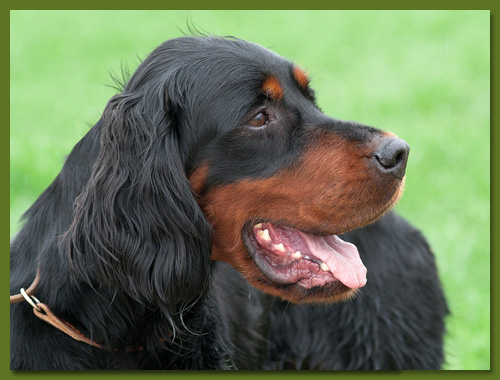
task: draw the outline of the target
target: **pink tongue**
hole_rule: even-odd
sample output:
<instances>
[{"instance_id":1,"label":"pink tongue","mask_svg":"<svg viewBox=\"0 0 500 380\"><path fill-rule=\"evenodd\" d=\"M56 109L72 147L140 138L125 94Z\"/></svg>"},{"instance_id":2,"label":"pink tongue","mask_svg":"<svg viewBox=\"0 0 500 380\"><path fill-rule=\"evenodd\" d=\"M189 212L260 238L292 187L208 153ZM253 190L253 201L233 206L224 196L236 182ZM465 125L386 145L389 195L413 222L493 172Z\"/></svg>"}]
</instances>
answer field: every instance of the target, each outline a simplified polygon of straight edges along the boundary
<instances>
[{"instance_id":1,"label":"pink tongue","mask_svg":"<svg viewBox=\"0 0 500 380\"><path fill-rule=\"evenodd\" d=\"M359 253L355 245L344 241L337 236L333 235L326 237L316 237L297 231L306 244L311 254L319 259L327 265L335 277L346 286L350 288L360 288L366 284L366 274L367 270L360 259Z\"/></svg>"}]
</instances>

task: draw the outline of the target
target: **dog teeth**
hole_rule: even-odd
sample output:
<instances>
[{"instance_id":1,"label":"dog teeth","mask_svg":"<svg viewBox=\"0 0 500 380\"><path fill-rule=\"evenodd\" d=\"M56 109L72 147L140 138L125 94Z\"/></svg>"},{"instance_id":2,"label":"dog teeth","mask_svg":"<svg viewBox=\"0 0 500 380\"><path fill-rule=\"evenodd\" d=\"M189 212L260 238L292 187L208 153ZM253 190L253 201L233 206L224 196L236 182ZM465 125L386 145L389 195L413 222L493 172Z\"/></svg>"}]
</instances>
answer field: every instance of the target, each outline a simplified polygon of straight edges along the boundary
<instances>
[{"instance_id":1,"label":"dog teeth","mask_svg":"<svg viewBox=\"0 0 500 380\"><path fill-rule=\"evenodd\" d=\"M320 268L324 271L330 271L330 270L326 263L322 262L320 265Z\"/></svg>"},{"instance_id":2,"label":"dog teeth","mask_svg":"<svg viewBox=\"0 0 500 380\"><path fill-rule=\"evenodd\" d=\"M259 224L254 225L254 228L256 233L264 242L269 243L272 241L270 234L268 229L262 229L263 225L262 223L257 223ZM283 253L287 253L287 249L285 247L283 243L274 243L273 245L272 243L272 248L276 251ZM299 259L303 257L300 251L296 251L292 253L288 252L289 255L295 259Z\"/></svg>"},{"instance_id":3,"label":"dog teeth","mask_svg":"<svg viewBox=\"0 0 500 380\"><path fill-rule=\"evenodd\" d=\"M284 247L283 243L278 243L280 244L274 244L273 248L274 247L277 250L284 253L286 251Z\"/></svg>"},{"instance_id":4,"label":"dog teeth","mask_svg":"<svg viewBox=\"0 0 500 380\"><path fill-rule=\"evenodd\" d=\"M269 232L266 228L265 230L260 230L257 232L262 239L267 242L270 242L271 240L271 236L270 238Z\"/></svg>"}]
</instances>

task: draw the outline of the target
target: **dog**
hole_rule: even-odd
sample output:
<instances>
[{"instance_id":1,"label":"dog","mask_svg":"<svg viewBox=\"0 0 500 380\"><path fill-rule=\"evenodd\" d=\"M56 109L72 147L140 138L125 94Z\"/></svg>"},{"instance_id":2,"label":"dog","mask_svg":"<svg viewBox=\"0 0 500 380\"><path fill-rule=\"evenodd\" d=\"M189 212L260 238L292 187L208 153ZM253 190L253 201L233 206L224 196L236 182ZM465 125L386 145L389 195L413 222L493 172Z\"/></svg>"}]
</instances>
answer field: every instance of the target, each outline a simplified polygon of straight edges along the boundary
<instances>
[{"instance_id":1,"label":"dog","mask_svg":"<svg viewBox=\"0 0 500 380\"><path fill-rule=\"evenodd\" d=\"M69 154L59 175L24 215L25 224L11 244L11 369L53 370L58 369L214 369L439 369L443 362L444 323L448 310L432 251L420 232L391 210L402 194L409 148L407 143L393 134L354 122L347 122L327 116L318 108L308 74L299 66L258 45L232 37L186 36L161 43L140 65L118 94L111 98L99 120Z\"/></svg>"}]
</instances>

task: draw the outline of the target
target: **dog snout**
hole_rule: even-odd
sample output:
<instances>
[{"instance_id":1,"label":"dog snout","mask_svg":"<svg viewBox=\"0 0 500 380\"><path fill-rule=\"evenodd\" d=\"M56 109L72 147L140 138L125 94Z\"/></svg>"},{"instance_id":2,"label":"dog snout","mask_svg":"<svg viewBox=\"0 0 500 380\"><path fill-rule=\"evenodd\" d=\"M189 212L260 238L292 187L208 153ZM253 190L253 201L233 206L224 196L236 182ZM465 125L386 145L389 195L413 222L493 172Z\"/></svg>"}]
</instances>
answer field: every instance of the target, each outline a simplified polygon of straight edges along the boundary
<instances>
[{"instance_id":1,"label":"dog snout","mask_svg":"<svg viewBox=\"0 0 500 380\"><path fill-rule=\"evenodd\" d=\"M391 137L383 139L372 155L377 163L377 168L383 173L394 177L401 180L404 176L410 149L409 146L405 140L395 137Z\"/></svg>"}]
</instances>

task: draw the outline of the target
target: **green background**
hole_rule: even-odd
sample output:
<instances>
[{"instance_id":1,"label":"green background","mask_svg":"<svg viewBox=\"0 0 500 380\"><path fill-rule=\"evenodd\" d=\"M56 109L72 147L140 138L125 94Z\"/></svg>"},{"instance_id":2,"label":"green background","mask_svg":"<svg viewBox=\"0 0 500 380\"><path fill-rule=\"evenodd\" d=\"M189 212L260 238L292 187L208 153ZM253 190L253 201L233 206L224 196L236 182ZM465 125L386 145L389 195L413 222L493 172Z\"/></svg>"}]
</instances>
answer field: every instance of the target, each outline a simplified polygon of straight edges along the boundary
<instances>
[{"instance_id":1,"label":"green background","mask_svg":"<svg viewBox=\"0 0 500 380\"><path fill-rule=\"evenodd\" d=\"M423 231L433 247L452 313L447 322L445 369L490 369L490 44L490 11L12 11L10 15L10 236L19 229L18 219L60 171L64 157L99 117L107 101L115 92L109 72L119 73L123 64L133 70L141 59L164 40L181 35L190 22L209 33L235 36L258 43L296 62L310 73L320 106L324 112L340 119L354 120L394 132L411 145L405 194L395 209Z\"/></svg>"}]
</instances>

